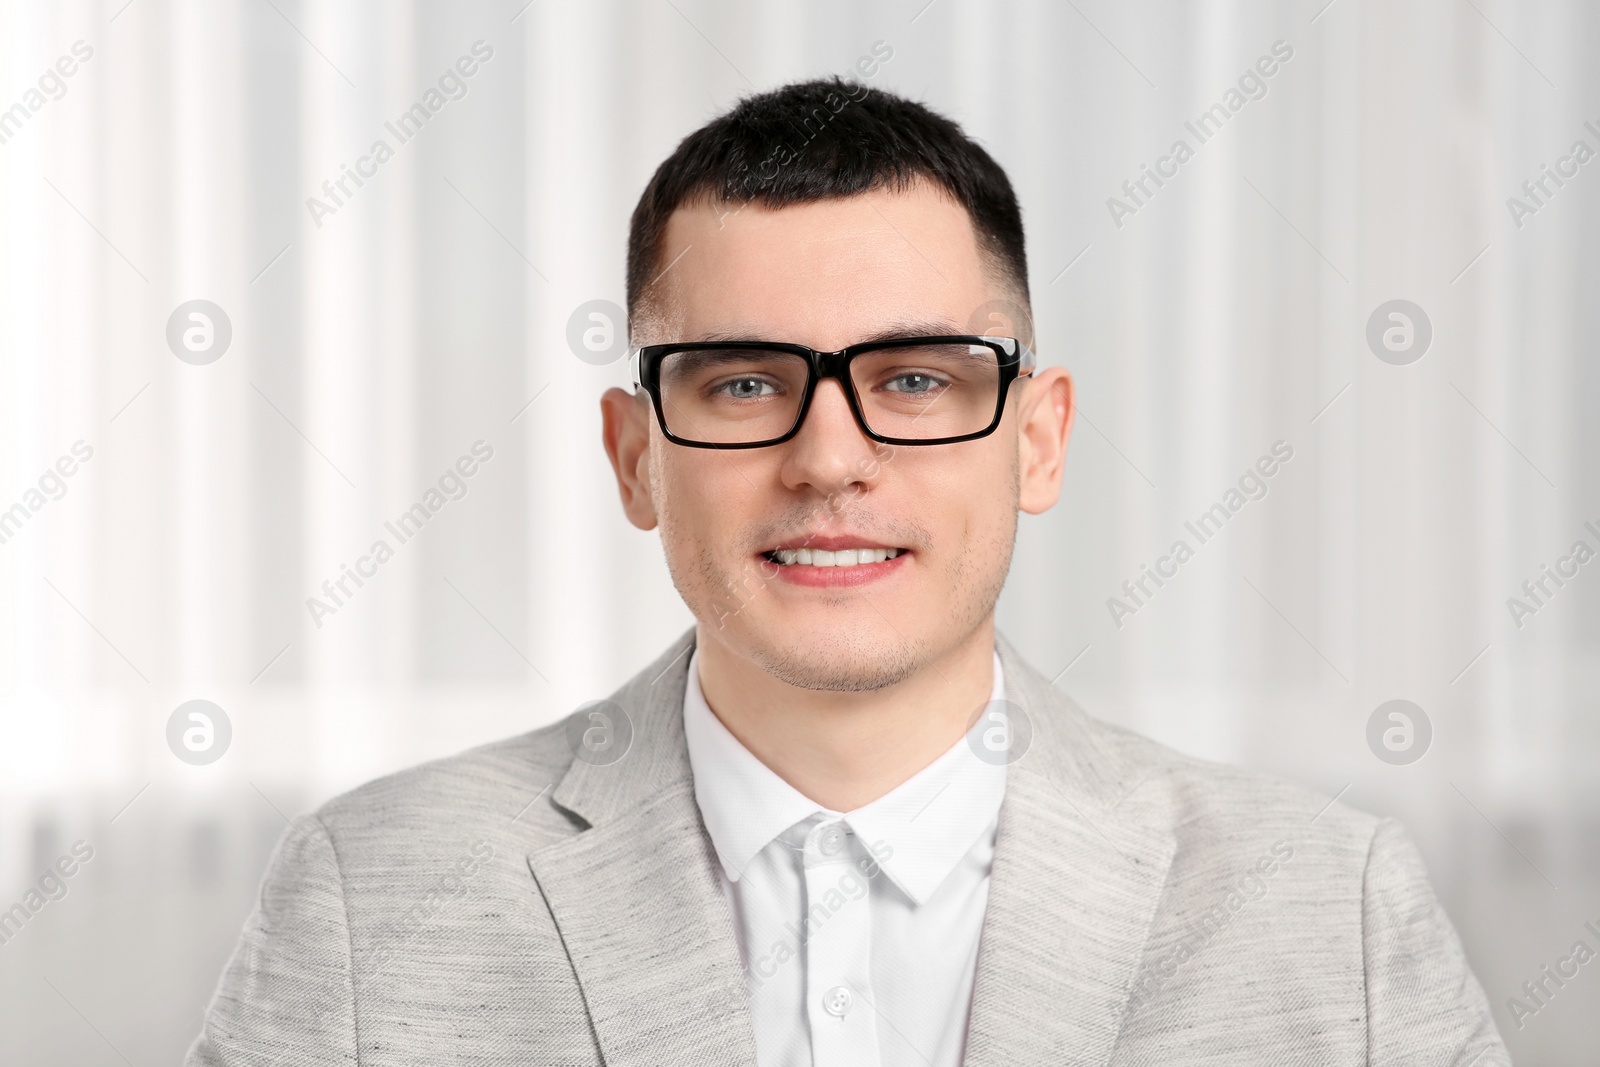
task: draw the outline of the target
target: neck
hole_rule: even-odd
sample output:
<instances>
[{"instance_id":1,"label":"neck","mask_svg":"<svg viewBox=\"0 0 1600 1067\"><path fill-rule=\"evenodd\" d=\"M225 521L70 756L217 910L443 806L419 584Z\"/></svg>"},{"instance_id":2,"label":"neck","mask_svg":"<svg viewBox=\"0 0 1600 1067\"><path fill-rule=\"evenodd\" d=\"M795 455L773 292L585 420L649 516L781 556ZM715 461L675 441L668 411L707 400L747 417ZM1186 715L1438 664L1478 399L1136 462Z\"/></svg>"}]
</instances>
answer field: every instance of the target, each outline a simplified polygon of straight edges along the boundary
<instances>
[{"instance_id":1,"label":"neck","mask_svg":"<svg viewBox=\"0 0 1600 1067\"><path fill-rule=\"evenodd\" d=\"M696 640L699 681L706 701L721 722L757 758L800 793L825 808L844 814L882 797L934 761L964 735L977 708L987 702L993 687L994 626L992 615L958 645L923 665L916 673L891 687L865 692L838 692L801 689L779 680L699 625Z\"/></svg>"}]
</instances>

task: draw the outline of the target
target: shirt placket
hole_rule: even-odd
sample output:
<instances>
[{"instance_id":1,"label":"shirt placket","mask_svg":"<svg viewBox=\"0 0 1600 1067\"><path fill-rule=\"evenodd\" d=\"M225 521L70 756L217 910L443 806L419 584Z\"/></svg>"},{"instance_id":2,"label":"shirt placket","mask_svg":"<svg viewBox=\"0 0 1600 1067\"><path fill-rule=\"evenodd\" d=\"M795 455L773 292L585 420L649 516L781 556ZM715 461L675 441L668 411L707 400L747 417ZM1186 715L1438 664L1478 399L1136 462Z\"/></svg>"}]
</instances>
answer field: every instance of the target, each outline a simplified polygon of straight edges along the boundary
<instances>
[{"instance_id":1,"label":"shirt placket","mask_svg":"<svg viewBox=\"0 0 1600 1067\"><path fill-rule=\"evenodd\" d=\"M823 819L807 833L804 845L806 960L806 1012L810 1027L813 1067L879 1067L880 1063L870 966L872 939L869 880L862 867L871 859L843 821Z\"/></svg>"}]
</instances>

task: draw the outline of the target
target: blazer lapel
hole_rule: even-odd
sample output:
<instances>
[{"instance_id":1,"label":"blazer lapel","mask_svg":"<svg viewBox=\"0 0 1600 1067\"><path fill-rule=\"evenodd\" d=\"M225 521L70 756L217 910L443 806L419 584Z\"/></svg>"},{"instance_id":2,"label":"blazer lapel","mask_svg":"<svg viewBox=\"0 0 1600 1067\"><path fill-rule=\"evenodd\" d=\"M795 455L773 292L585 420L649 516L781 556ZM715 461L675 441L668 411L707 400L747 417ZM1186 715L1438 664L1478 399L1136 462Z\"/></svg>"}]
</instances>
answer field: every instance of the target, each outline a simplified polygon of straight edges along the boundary
<instances>
[{"instance_id":1,"label":"blazer lapel","mask_svg":"<svg viewBox=\"0 0 1600 1067\"><path fill-rule=\"evenodd\" d=\"M1111 1057L1176 843L1164 821L1136 816L1137 805L1121 803L1137 787L1107 734L1097 738L1097 726L1026 663L1004 637L998 637L1008 700L1022 705L1034 729L1030 747L1008 770L1007 794L1002 805L988 905L981 938L965 1063L969 1067L1063 1064L1105 1065Z\"/></svg>"},{"instance_id":2,"label":"blazer lapel","mask_svg":"<svg viewBox=\"0 0 1600 1067\"><path fill-rule=\"evenodd\" d=\"M622 759L604 766L576 760L551 795L555 802L589 824L587 830L527 854L531 872L554 918L576 975L607 1067L672 1064L755 1063L755 1044L731 913L718 880L715 855L694 798L681 717L688 656L695 635L692 628L653 663L612 696L633 723L633 742Z\"/></svg>"}]
</instances>

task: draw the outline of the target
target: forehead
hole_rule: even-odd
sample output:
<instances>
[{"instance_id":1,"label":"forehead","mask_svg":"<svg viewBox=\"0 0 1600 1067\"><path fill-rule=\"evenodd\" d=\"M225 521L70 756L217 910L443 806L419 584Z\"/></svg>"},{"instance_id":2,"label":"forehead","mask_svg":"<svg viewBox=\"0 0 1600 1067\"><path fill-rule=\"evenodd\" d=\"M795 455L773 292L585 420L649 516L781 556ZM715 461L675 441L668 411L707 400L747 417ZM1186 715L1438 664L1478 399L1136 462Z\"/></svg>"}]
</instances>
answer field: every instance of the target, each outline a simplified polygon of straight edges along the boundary
<instances>
[{"instance_id":1,"label":"forehead","mask_svg":"<svg viewBox=\"0 0 1600 1067\"><path fill-rule=\"evenodd\" d=\"M702 339L713 333L794 342L832 350L901 322L946 323L951 332L972 332L969 321L980 306L998 294L966 209L935 186L920 181L905 191L878 189L860 195L772 209L758 205L702 204L681 208L668 220L661 258L664 268L648 294L652 309L641 324L639 343Z\"/></svg>"}]
</instances>

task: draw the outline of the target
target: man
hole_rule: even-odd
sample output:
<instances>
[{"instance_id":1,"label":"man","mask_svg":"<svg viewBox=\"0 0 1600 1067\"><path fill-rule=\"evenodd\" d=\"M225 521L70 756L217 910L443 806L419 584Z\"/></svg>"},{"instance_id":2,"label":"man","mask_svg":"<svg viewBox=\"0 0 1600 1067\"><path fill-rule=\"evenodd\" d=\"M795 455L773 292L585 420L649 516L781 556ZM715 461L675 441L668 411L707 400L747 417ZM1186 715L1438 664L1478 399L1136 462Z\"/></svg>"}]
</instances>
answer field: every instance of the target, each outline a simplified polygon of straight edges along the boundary
<instances>
[{"instance_id":1,"label":"man","mask_svg":"<svg viewBox=\"0 0 1600 1067\"><path fill-rule=\"evenodd\" d=\"M1041 513L1057 501L1073 407L1068 373L1034 365L1021 215L1005 173L951 122L894 95L833 79L757 95L687 138L654 175L632 219L627 295L638 389L603 396L604 441L629 521L660 533L674 582L697 623L617 692L553 726L382 779L328 803L286 832L189 1060L193 1064L548 1064L970 1065L1187 1063L1482 1064L1507 1062L1482 993L1402 828L1285 783L1188 758L1085 716L996 634L992 612L1008 571L1018 512Z\"/></svg>"}]
</instances>

